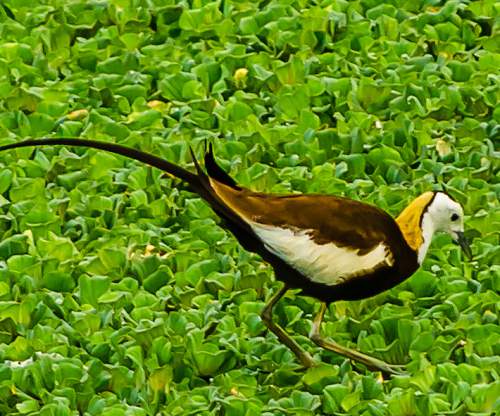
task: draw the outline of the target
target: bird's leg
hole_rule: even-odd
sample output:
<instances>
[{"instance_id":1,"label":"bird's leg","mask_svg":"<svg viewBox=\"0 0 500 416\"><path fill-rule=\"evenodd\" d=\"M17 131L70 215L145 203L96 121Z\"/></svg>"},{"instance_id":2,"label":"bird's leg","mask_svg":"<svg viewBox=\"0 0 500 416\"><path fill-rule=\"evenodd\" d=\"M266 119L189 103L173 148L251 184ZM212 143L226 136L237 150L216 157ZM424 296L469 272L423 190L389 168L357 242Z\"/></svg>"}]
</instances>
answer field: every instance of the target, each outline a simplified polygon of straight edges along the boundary
<instances>
[{"instance_id":1,"label":"bird's leg","mask_svg":"<svg viewBox=\"0 0 500 416\"><path fill-rule=\"evenodd\" d=\"M294 352L298 359L304 367L308 368L313 366L314 362L311 356L293 339L287 334L283 328L272 320L272 310L275 305L288 289L288 288L285 284L271 299L264 308L261 314L262 319L270 331L271 330L278 338L278 339Z\"/></svg>"},{"instance_id":2,"label":"bird's leg","mask_svg":"<svg viewBox=\"0 0 500 416\"><path fill-rule=\"evenodd\" d=\"M381 360L371 357L353 349L342 346L331 340L327 340L323 338L320 332L320 327L327 307L326 303L322 302L318 313L313 322L313 326L310 335L312 341L319 346L323 348L349 358L350 359L363 364L370 370L380 371L387 375L399 375L404 374L403 370L405 366L393 365L389 364Z\"/></svg>"}]
</instances>

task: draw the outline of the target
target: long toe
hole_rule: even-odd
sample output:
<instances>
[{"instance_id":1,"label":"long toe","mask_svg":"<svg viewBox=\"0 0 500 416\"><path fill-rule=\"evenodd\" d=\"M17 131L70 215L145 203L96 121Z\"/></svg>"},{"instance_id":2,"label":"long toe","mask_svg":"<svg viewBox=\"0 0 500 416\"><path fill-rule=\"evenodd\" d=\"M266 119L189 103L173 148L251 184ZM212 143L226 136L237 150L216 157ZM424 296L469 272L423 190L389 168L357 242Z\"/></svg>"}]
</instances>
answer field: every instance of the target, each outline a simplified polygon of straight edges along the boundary
<instances>
[{"instance_id":1,"label":"long toe","mask_svg":"<svg viewBox=\"0 0 500 416\"><path fill-rule=\"evenodd\" d=\"M362 363L372 371L381 371L385 376L398 375L403 375L407 374L406 369L404 365L392 364L387 363L378 359L372 358L368 361Z\"/></svg>"},{"instance_id":2,"label":"long toe","mask_svg":"<svg viewBox=\"0 0 500 416\"><path fill-rule=\"evenodd\" d=\"M404 365L400 365L384 363L381 365L379 369L383 374L387 376L392 375L403 375L407 374L406 372L406 368Z\"/></svg>"}]
</instances>

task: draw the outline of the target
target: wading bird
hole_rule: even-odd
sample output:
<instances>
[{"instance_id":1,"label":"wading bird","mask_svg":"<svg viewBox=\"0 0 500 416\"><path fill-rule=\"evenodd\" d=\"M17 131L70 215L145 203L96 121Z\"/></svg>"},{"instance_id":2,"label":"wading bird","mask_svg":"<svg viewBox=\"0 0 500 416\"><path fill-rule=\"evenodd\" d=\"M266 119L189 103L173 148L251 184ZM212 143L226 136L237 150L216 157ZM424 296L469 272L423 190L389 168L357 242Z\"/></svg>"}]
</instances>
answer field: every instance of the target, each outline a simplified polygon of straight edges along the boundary
<instances>
[{"instance_id":1,"label":"wading bird","mask_svg":"<svg viewBox=\"0 0 500 416\"><path fill-rule=\"evenodd\" d=\"M272 319L272 309L289 288L300 288L305 295L314 297L321 301L320 310L313 322L310 338L317 345L361 363L370 369L395 374L400 372L401 366L392 365L326 339L321 335L320 327L328 304L338 300L356 300L372 296L393 287L411 276L422 263L434 234L438 232L448 233L463 249L465 254L470 257L470 249L464 237L463 208L444 192L426 192L411 202L396 219L377 207L351 199L330 195L288 195L282 196L255 192L238 186L232 178L216 164L211 145L204 156L205 172L191 151L196 170L194 173L156 156L113 143L82 139L53 138L21 141L0 147L0 151L28 146L53 145L84 146L108 151L140 161L162 170L186 182L190 188L205 200L223 221L224 225L245 249L258 254L273 267L276 277L285 284L264 307L261 317L269 329L287 346L293 351L302 365L309 367L315 365L312 357Z\"/></svg>"}]
</instances>

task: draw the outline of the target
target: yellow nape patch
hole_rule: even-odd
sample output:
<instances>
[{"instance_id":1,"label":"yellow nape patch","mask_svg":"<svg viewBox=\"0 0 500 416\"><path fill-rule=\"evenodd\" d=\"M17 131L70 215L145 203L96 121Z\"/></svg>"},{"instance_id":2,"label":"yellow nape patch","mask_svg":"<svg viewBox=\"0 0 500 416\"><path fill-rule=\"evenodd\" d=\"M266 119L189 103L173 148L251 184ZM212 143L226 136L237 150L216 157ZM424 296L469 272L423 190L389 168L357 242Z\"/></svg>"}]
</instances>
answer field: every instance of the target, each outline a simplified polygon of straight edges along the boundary
<instances>
[{"instance_id":1,"label":"yellow nape patch","mask_svg":"<svg viewBox=\"0 0 500 416\"><path fill-rule=\"evenodd\" d=\"M417 251L424 241L421 228L421 217L425 209L432 199L435 193L431 192L425 192L410 203L397 218L396 221L407 243L413 250Z\"/></svg>"}]
</instances>

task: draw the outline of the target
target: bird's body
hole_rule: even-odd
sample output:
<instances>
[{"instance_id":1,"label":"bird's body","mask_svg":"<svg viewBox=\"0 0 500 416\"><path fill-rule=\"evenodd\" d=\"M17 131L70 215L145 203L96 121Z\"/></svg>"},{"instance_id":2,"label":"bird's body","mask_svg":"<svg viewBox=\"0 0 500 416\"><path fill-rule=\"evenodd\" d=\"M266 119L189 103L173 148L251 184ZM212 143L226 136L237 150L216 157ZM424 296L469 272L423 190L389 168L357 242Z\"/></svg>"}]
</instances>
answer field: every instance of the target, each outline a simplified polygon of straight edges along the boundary
<instances>
[{"instance_id":1,"label":"bird's body","mask_svg":"<svg viewBox=\"0 0 500 416\"><path fill-rule=\"evenodd\" d=\"M411 275L418 267L417 256L409 246L394 219L385 212L371 205L350 199L325 195L301 195L281 196L258 193L224 184L214 179L209 179L212 190L251 231L238 238L244 247L259 254L275 268L277 278L292 287L301 288L304 294L315 297L326 302L359 299L374 295L392 287Z\"/></svg>"},{"instance_id":2,"label":"bird's body","mask_svg":"<svg viewBox=\"0 0 500 416\"><path fill-rule=\"evenodd\" d=\"M273 267L277 278L285 283L284 288L268 303L261 316L268 326L297 356L306 367L313 364L312 358L280 327L272 321L272 308L288 288L300 288L304 294L312 296L323 302L314 324L311 339L319 345L379 370L393 373L391 365L321 338L319 330L327 304L337 300L351 300L369 297L391 288L411 276L421 264L435 231L447 231L467 249L463 235L462 208L444 193L427 192L416 198L395 220L383 210L365 203L337 196L321 195L275 195L254 192L239 186L218 166L210 149L205 156L205 173L193 156L197 174L155 156L115 144L81 139L55 138L44 140L31 140L0 147L0 151L20 147L39 145L71 145L91 147L116 153L147 163L183 180L209 204L244 248L258 254Z\"/></svg>"}]
</instances>

